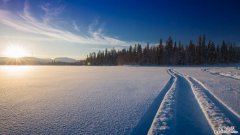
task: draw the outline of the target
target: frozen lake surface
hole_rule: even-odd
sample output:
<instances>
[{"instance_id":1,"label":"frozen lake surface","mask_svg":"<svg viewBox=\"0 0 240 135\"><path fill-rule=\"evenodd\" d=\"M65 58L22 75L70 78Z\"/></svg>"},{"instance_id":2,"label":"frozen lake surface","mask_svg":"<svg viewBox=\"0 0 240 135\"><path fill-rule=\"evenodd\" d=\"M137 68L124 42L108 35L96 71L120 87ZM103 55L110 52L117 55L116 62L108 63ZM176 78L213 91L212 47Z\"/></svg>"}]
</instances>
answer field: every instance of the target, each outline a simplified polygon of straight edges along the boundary
<instances>
[{"instance_id":1,"label":"frozen lake surface","mask_svg":"<svg viewBox=\"0 0 240 135\"><path fill-rule=\"evenodd\" d=\"M130 134L146 112L154 100L170 78L167 72L167 68L151 67L131 67L127 66L113 67L82 67L60 66L23 66L19 67L11 66L0 66L0 134Z\"/></svg>"}]
</instances>

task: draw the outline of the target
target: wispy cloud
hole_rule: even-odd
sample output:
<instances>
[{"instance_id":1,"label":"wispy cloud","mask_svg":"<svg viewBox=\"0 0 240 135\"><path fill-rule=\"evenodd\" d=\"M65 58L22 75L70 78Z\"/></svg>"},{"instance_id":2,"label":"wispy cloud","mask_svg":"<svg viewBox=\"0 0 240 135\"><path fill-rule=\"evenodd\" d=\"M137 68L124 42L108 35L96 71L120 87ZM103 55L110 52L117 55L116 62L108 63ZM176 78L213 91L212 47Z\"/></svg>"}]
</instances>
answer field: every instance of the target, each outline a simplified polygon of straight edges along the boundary
<instances>
[{"instance_id":1,"label":"wispy cloud","mask_svg":"<svg viewBox=\"0 0 240 135\"><path fill-rule=\"evenodd\" d=\"M80 27L77 25L75 21L72 22L72 23L74 30L79 31L80 31Z\"/></svg>"},{"instance_id":2,"label":"wispy cloud","mask_svg":"<svg viewBox=\"0 0 240 135\"><path fill-rule=\"evenodd\" d=\"M42 18L44 23L46 24L52 21L55 21L52 19L54 19L59 15L62 13L65 8L65 6L53 7L52 8L50 3L46 3L40 6L41 8L44 12L45 13L43 17Z\"/></svg>"},{"instance_id":3,"label":"wispy cloud","mask_svg":"<svg viewBox=\"0 0 240 135\"><path fill-rule=\"evenodd\" d=\"M102 31L103 31L102 28L94 29L92 24L89 25L89 29L88 34L82 35L75 34L67 30L62 29L55 25L51 25L54 21L54 16L58 15L63 11L64 7L50 8L49 4L42 5L41 8L45 13L42 17L41 19L36 18L31 12L31 8L28 2L26 0L25 2L22 11L17 13L9 11L9 10L0 9L0 19L1 17L0 23L7 26L19 31L35 34L48 37L49 38L56 40L61 40L69 42L74 43L93 45L101 45L122 46L126 46L130 44L130 42L128 42L114 38L110 36L104 35ZM74 21L73 26L75 30L80 31L80 30L78 26Z\"/></svg>"}]
</instances>

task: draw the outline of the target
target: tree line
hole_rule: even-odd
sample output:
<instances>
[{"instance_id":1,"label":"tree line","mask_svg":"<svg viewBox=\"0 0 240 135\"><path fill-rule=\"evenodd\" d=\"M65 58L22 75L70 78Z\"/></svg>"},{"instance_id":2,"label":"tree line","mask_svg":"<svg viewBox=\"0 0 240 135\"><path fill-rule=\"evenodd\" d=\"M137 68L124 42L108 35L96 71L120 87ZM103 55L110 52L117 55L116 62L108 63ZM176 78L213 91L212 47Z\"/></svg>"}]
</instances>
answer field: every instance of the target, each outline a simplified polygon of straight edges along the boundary
<instances>
[{"instance_id":1,"label":"tree line","mask_svg":"<svg viewBox=\"0 0 240 135\"><path fill-rule=\"evenodd\" d=\"M163 39L160 39L159 44L151 46L147 42L147 45L143 46L140 44L136 44L133 46L130 45L129 48L125 48L120 50L113 49L109 50L106 47L105 51L100 51L97 53L93 52L88 55L85 61L88 65L183 65L190 64L188 65L209 64L224 64L235 63L240 62L240 47L235 45L234 43L228 43L224 41L217 46L212 40L207 41L204 35L198 37L197 42L189 41L189 43L184 45L183 43L174 41L170 36L163 44Z\"/></svg>"}]
</instances>

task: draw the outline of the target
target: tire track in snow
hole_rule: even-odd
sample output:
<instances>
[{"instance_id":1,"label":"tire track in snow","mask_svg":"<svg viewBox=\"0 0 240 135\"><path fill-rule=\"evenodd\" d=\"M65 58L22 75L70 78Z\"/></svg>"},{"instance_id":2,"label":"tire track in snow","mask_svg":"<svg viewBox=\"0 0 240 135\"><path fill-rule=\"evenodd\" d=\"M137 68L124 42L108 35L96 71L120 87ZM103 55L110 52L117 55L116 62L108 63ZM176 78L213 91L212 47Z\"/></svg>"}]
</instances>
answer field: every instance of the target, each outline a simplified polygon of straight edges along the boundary
<instances>
[{"instance_id":1,"label":"tire track in snow","mask_svg":"<svg viewBox=\"0 0 240 135\"><path fill-rule=\"evenodd\" d=\"M150 128L148 132L149 135L156 134L170 134L173 130L174 126L175 112L175 107L176 103L175 99L176 93L176 83L177 79L175 75L170 71L172 70L168 70L168 72L174 79L174 81L172 85L165 95L161 104L158 110Z\"/></svg>"},{"instance_id":2,"label":"tire track in snow","mask_svg":"<svg viewBox=\"0 0 240 135\"><path fill-rule=\"evenodd\" d=\"M148 132L149 135L162 134L192 134L196 135L201 134L199 135L206 134L213 134L213 133L209 124L196 100L192 91L190 85L186 79L173 71L174 70L169 70L170 75L175 78L173 84L169 90L166 94L161 104L152 124L151 127Z\"/></svg>"},{"instance_id":3,"label":"tire track in snow","mask_svg":"<svg viewBox=\"0 0 240 135\"><path fill-rule=\"evenodd\" d=\"M213 132L210 126L195 97L190 85L186 79L178 73L176 71L175 73L178 78L177 87L177 91L176 120L176 127L175 134L196 135L209 135L213 134Z\"/></svg>"},{"instance_id":4,"label":"tire track in snow","mask_svg":"<svg viewBox=\"0 0 240 135\"><path fill-rule=\"evenodd\" d=\"M240 123L239 115L233 111L220 100L216 97L200 82L194 78L190 77L184 77L187 79L191 86L193 92L203 112L209 123L210 124L213 131L217 131L219 128L226 127L235 127L235 131L239 131L239 127Z\"/></svg>"},{"instance_id":5,"label":"tire track in snow","mask_svg":"<svg viewBox=\"0 0 240 135\"><path fill-rule=\"evenodd\" d=\"M155 116L164 97L172 85L173 85L174 81L174 77L172 75L171 77L165 86L160 92L159 94L155 99L144 115L138 123L136 127L133 130L131 134L134 135L147 134L150 127ZM170 74L168 69L168 71L166 71Z\"/></svg>"}]
</instances>

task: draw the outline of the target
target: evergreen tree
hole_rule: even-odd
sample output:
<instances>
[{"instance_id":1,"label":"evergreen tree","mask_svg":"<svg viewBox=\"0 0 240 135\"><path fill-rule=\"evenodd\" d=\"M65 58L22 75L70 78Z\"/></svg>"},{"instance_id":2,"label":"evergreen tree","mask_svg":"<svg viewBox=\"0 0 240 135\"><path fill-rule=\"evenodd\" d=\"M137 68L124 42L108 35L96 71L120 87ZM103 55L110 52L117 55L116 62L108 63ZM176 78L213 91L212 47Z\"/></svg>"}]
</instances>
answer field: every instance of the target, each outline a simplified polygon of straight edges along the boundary
<instances>
[{"instance_id":1,"label":"evergreen tree","mask_svg":"<svg viewBox=\"0 0 240 135\"><path fill-rule=\"evenodd\" d=\"M187 45L183 45L180 41L178 46L175 40L174 42L170 36L166 41L166 46L163 45L163 41L161 38L158 46L150 46L148 42L146 46L142 47L141 44L135 44L133 48L130 44L129 48L124 48L121 50L115 50L115 47L108 51L107 47L104 51L98 51L98 53L93 52L88 55L85 61L86 65L117 65L130 64L153 65L162 65L166 64L171 65L196 64L204 64L227 63L235 63L240 62L240 47L233 45L235 44L222 42L221 45L216 45L210 40L206 46L206 41L205 36L199 36L197 44L191 41Z\"/></svg>"},{"instance_id":2,"label":"evergreen tree","mask_svg":"<svg viewBox=\"0 0 240 135\"><path fill-rule=\"evenodd\" d=\"M166 56L168 59L167 60L167 64L172 64L172 53L173 45L173 41L171 37L169 37L166 42L166 47L165 45L166 52Z\"/></svg>"}]
</instances>

